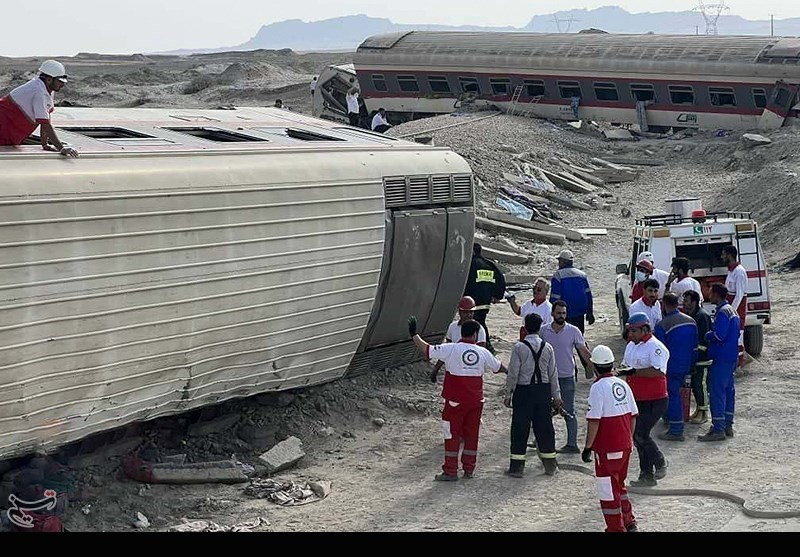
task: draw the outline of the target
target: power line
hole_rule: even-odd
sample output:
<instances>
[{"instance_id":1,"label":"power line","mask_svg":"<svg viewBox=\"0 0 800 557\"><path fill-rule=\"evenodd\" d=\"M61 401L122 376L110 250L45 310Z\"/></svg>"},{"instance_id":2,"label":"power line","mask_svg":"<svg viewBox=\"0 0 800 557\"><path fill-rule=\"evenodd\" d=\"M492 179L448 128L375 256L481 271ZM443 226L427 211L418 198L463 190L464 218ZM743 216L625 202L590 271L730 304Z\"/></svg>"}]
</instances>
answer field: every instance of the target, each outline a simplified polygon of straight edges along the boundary
<instances>
[{"instance_id":1,"label":"power line","mask_svg":"<svg viewBox=\"0 0 800 557\"><path fill-rule=\"evenodd\" d=\"M708 4L700 0L698 6L694 8L695 11L699 11L703 17L706 25L705 34L708 35L717 35L718 33L717 23L722 13L730 9L723 1L716 4Z\"/></svg>"},{"instance_id":2,"label":"power line","mask_svg":"<svg viewBox=\"0 0 800 557\"><path fill-rule=\"evenodd\" d=\"M572 25L580 20L571 15L566 17L559 18L557 14L553 14L551 21L555 24L559 33L569 33Z\"/></svg>"}]
</instances>

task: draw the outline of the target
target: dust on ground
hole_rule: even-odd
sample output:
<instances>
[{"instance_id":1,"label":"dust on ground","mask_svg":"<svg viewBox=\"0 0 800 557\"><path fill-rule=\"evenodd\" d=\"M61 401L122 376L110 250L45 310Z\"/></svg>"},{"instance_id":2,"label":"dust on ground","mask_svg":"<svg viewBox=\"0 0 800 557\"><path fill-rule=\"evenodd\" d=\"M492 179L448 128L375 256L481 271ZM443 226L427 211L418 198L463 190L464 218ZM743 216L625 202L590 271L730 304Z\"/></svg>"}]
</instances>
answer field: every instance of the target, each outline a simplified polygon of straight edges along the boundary
<instances>
[{"instance_id":1,"label":"dust on ground","mask_svg":"<svg viewBox=\"0 0 800 557\"><path fill-rule=\"evenodd\" d=\"M503 476L508 464L510 411L502 406L502 376L488 377L477 477L443 485L432 481L442 462L439 386L430 384L428 364L419 364L289 393L267 395L226 403L216 410L223 416L235 416L235 423L220 431L192 438L186 432L199 413L162 419L144 425L142 436L157 455L184 454L195 463L231 457L257 466L259 454L292 434L302 439L307 455L295 468L277 474L278 479L332 481L332 493L321 502L299 507L282 507L244 495L243 485L149 486L125 479L117 458L75 471L76 489L64 519L67 529L89 531L130 530L137 512L148 517L151 529L166 529L187 520L206 519L226 527L260 518L267 521L257 529L276 531L599 531L604 528L592 478L566 470L547 478L533 454L523 480ZM478 213L494 205L495 183L503 171L513 171L513 155L494 147L509 144L544 165L554 154L582 163L589 156L570 147L576 144L599 152L663 158L665 166L648 167L637 181L609 187L619 201L612 211L561 211L565 226L609 227L609 235L569 245L592 282L598 322L586 330L589 345L609 344L620 357L622 349L614 299L614 265L629 260L631 218L622 217L622 207L638 216L661 211L666 198L702 197L709 208L754 210L761 223L762 239L770 262L773 323L765 328L765 350L737 385L736 437L722 444L701 444L694 440L701 427L688 425L686 443L659 442L671 466L661 488L695 487L723 490L743 495L752 508L775 510L800 509L800 481L792 465L800 455L800 439L795 435L800 417L800 367L792 331L800 316L800 305L793 290L798 277L777 265L797 252L796 186L798 133L789 129L773 133L773 145L754 149L744 146L737 135L700 134L681 140L655 139L629 144L612 144L549 122L502 116L431 134L437 145L448 145L468 159L482 183ZM756 520L744 517L733 504L701 497L652 497L631 495L635 513L644 531L800 530L800 519ZM489 326L501 358L507 363L519 320L501 303L489 313ZM555 270L555 247L514 239L537 256L529 266L512 266L514 272L549 275ZM405 124L393 133L421 131L476 117L448 116ZM239 80L248 67L210 66L205 71ZM576 412L584 417L589 384L579 380ZM556 420L558 447L565 441L564 421ZM579 456L561 456L564 462L579 463ZM585 435L585 422L579 420L579 440ZM638 467L634 456L630 476Z\"/></svg>"}]
</instances>

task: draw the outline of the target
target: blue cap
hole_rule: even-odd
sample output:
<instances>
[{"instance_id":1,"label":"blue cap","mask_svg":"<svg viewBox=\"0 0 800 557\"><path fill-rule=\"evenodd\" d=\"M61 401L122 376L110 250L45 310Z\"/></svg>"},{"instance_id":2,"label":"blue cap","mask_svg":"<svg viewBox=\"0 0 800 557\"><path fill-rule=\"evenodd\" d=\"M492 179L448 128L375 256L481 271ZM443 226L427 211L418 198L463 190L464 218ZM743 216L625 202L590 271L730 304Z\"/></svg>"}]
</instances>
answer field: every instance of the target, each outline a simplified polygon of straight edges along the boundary
<instances>
[{"instance_id":1,"label":"blue cap","mask_svg":"<svg viewBox=\"0 0 800 557\"><path fill-rule=\"evenodd\" d=\"M648 317L645 313L639 312L634 314L630 316L627 322L627 326L632 327L638 327L646 325L649 325L649 321Z\"/></svg>"}]
</instances>

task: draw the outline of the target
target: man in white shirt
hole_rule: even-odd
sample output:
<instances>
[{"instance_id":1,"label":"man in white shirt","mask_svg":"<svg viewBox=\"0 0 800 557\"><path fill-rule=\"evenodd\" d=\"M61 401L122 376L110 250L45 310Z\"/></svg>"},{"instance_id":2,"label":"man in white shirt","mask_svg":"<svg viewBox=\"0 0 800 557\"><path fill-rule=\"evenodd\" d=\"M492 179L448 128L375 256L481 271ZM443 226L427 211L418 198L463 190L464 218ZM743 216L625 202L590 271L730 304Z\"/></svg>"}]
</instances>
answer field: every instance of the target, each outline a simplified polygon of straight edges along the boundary
<instances>
[{"instance_id":1,"label":"man in white shirt","mask_svg":"<svg viewBox=\"0 0 800 557\"><path fill-rule=\"evenodd\" d=\"M351 88L346 95L346 101L347 105L349 122L351 126L358 127L360 110L358 98L359 98L359 92L357 88Z\"/></svg>"},{"instance_id":2,"label":"man in white shirt","mask_svg":"<svg viewBox=\"0 0 800 557\"><path fill-rule=\"evenodd\" d=\"M312 98L314 96L317 83L317 78L315 75L312 80L310 84L310 90Z\"/></svg>"},{"instance_id":3,"label":"man in white shirt","mask_svg":"<svg viewBox=\"0 0 800 557\"><path fill-rule=\"evenodd\" d=\"M520 341L524 339L527 335L524 325L524 321L526 316L532 313L538 314L542 319L542 328L551 324L553 320L552 311L552 305L548 299L548 295L550 288L549 282L544 277L540 277L535 280L533 291L533 299L520 306L517 304L515 296L513 294L506 297L513 312L517 315L521 317L522 321L520 332Z\"/></svg>"},{"instance_id":4,"label":"man in white shirt","mask_svg":"<svg viewBox=\"0 0 800 557\"><path fill-rule=\"evenodd\" d=\"M672 291L678 296L679 304L679 309L683 310L683 295L690 290L697 292L700 298L700 304L702 307L703 299L701 284L695 279L689 276L689 259L681 257L675 257L672 262L672 273L667 284L667 289Z\"/></svg>"},{"instance_id":5,"label":"man in white shirt","mask_svg":"<svg viewBox=\"0 0 800 557\"><path fill-rule=\"evenodd\" d=\"M64 65L54 60L47 60L39 67L39 76L12 90L6 97L0 98L0 145L21 145L39 126L42 149L57 152L64 156L78 157L77 151L71 147L65 146L59 139L51 123L51 114L54 110L54 93L60 91L68 81Z\"/></svg>"},{"instance_id":6,"label":"man in white shirt","mask_svg":"<svg viewBox=\"0 0 800 557\"><path fill-rule=\"evenodd\" d=\"M741 368L743 363L744 349L744 330L746 325L747 307L747 300L748 278L747 271L738 260L738 249L732 245L723 247L721 256L722 260L728 267L728 272L725 283L728 293L727 300L738 314L740 331L739 340L739 355L737 367Z\"/></svg>"},{"instance_id":7,"label":"man in white shirt","mask_svg":"<svg viewBox=\"0 0 800 557\"><path fill-rule=\"evenodd\" d=\"M373 118L371 125L372 131L379 133L384 133L392 127L386 118L386 113L384 108L380 108Z\"/></svg>"},{"instance_id":8,"label":"man in white shirt","mask_svg":"<svg viewBox=\"0 0 800 557\"><path fill-rule=\"evenodd\" d=\"M445 338L445 342L453 343L461 341L461 328L463 324L474 319L474 312L476 305L475 300L469 296L463 296L458 305L458 319L452 322L448 328ZM481 324L478 334L476 344L485 348L487 339L485 330ZM430 377L433 383L437 382L439 371L444 364L441 360L435 364Z\"/></svg>"},{"instance_id":9,"label":"man in white shirt","mask_svg":"<svg viewBox=\"0 0 800 557\"><path fill-rule=\"evenodd\" d=\"M657 300L659 285L655 279L651 278L644 281L643 285L644 293L643 297L631 304L629 311L630 316L639 313L645 314L648 318L649 326L652 331L662 318L661 303Z\"/></svg>"}]
</instances>

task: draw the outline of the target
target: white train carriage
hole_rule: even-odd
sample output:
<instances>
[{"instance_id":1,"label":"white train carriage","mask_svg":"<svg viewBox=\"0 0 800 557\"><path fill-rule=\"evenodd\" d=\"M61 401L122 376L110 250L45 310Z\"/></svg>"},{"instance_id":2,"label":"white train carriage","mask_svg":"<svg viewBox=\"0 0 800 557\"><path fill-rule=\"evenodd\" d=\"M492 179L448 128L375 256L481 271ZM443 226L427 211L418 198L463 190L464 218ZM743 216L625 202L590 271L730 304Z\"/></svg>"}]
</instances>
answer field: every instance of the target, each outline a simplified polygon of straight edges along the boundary
<instances>
[{"instance_id":1,"label":"white train carriage","mask_svg":"<svg viewBox=\"0 0 800 557\"><path fill-rule=\"evenodd\" d=\"M463 159L448 149L426 147L276 109L245 108L233 110L114 109L58 109L53 122L64 139L78 148L82 157L74 160L43 151L36 145L0 148L0 398L0 460L78 440L93 433L234 398L331 381L346 375L418 360L404 324L409 313L418 314L424 335L437 341L444 334L465 284L474 225L471 169Z\"/></svg>"},{"instance_id":2,"label":"white train carriage","mask_svg":"<svg viewBox=\"0 0 800 557\"><path fill-rule=\"evenodd\" d=\"M454 111L466 96L476 96L478 104L494 105L504 110L513 104L515 108L535 116L569 120L584 119L633 124L641 122L637 116L637 100L644 111L648 128L770 129L782 126L787 118L796 116L797 93L800 82L800 39L746 36L621 35L602 33L557 34L453 32L414 32L379 35L366 39L356 51L355 65L363 97L370 112L384 106L395 122Z\"/></svg>"}]
</instances>

